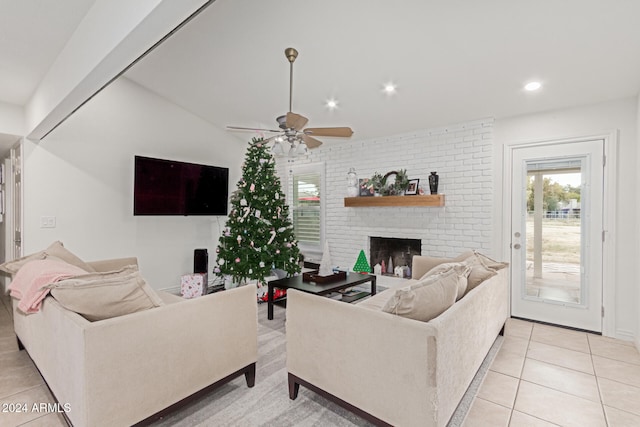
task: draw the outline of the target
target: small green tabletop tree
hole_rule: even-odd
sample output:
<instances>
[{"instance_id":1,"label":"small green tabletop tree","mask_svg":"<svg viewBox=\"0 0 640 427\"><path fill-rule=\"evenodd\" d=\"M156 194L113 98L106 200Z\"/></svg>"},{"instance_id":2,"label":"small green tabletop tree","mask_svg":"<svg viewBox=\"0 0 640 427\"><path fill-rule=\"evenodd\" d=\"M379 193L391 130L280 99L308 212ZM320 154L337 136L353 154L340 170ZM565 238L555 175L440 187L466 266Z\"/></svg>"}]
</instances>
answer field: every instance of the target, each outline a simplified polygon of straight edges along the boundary
<instances>
[{"instance_id":1,"label":"small green tabletop tree","mask_svg":"<svg viewBox=\"0 0 640 427\"><path fill-rule=\"evenodd\" d=\"M356 262L353 268L353 271L358 272L366 273L370 273L371 272L371 268L367 260L364 250L361 250L358 257Z\"/></svg>"}]
</instances>

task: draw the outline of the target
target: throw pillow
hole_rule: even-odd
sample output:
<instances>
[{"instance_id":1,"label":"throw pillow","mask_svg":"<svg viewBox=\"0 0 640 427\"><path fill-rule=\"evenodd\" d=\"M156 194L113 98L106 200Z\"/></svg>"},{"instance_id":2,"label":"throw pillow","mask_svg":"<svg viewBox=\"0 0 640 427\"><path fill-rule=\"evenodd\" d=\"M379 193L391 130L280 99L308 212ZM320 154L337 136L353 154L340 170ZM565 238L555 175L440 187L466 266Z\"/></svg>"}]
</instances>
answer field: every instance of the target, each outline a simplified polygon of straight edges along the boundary
<instances>
[{"instance_id":1,"label":"throw pillow","mask_svg":"<svg viewBox=\"0 0 640 427\"><path fill-rule=\"evenodd\" d=\"M16 274L23 265L32 260L40 260L49 257L53 257L69 264L77 266L87 272L91 272L95 271L93 268L63 246L62 242L56 241L44 250L10 261L4 263L0 266L0 270L4 271L11 274Z\"/></svg>"},{"instance_id":2,"label":"throw pillow","mask_svg":"<svg viewBox=\"0 0 640 427\"><path fill-rule=\"evenodd\" d=\"M475 250L473 251L467 251L457 256L454 260L460 261L464 262L470 266L471 270L468 277L468 284L465 294L472 290L484 281L496 275L498 270L507 267L509 263L495 261Z\"/></svg>"},{"instance_id":3,"label":"throw pillow","mask_svg":"<svg viewBox=\"0 0 640 427\"><path fill-rule=\"evenodd\" d=\"M116 271L92 273L81 275L54 283L48 286L51 290L51 295L66 309L76 312L91 321L101 320L145 310L164 305L162 300L141 276L136 266L128 266Z\"/></svg>"},{"instance_id":4,"label":"throw pillow","mask_svg":"<svg viewBox=\"0 0 640 427\"><path fill-rule=\"evenodd\" d=\"M453 269L448 272L429 277L422 281L403 288L397 289L394 294L383 307L383 311L405 317L426 322L438 316L445 311L455 303L459 285L458 281L463 280Z\"/></svg>"},{"instance_id":5,"label":"throw pillow","mask_svg":"<svg viewBox=\"0 0 640 427\"><path fill-rule=\"evenodd\" d=\"M506 268L509 264L510 263L496 261L481 253L477 251L474 251L474 253L477 257L481 259L486 266L495 270L499 270L503 268Z\"/></svg>"},{"instance_id":6,"label":"throw pillow","mask_svg":"<svg viewBox=\"0 0 640 427\"><path fill-rule=\"evenodd\" d=\"M479 285L484 281L496 275L497 275L497 271L494 269L488 267L480 257L474 255L465 261L470 267L470 272L468 276L468 281L467 288L465 294L469 292L473 289Z\"/></svg>"},{"instance_id":7,"label":"throw pillow","mask_svg":"<svg viewBox=\"0 0 640 427\"><path fill-rule=\"evenodd\" d=\"M440 274L447 273L452 270L462 279L458 281L458 288L456 301L463 297L466 292L468 283L467 278L471 269L469 265L465 262L446 262L436 266L423 275L419 280L423 280L429 277Z\"/></svg>"}]
</instances>

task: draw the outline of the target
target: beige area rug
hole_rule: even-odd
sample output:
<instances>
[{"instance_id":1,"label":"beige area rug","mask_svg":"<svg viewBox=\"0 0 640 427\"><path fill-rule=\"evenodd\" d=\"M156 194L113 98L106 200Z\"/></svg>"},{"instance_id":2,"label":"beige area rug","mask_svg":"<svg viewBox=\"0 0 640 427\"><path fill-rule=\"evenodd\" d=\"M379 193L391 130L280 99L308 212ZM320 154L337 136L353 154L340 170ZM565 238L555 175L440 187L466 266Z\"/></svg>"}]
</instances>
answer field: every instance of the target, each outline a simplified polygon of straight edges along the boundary
<instances>
[{"instance_id":1,"label":"beige area rug","mask_svg":"<svg viewBox=\"0 0 640 427\"><path fill-rule=\"evenodd\" d=\"M267 304L260 304L258 308L258 359L255 385L251 390L247 387L243 376L217 389L153 424L155 426L240 426L244 427L331 426L372 426L368 422L335 404L301 386L298 397L294 402L288 398L286 363L285 308L274 307L274 320L267 320ZM498 337L477 375L449 423L449 427L461 426L473 399L490 365L502 342L502 337ZM215 363L215 360L207 360L203 354L203 363Z\"/></svg>"}]
</instances>

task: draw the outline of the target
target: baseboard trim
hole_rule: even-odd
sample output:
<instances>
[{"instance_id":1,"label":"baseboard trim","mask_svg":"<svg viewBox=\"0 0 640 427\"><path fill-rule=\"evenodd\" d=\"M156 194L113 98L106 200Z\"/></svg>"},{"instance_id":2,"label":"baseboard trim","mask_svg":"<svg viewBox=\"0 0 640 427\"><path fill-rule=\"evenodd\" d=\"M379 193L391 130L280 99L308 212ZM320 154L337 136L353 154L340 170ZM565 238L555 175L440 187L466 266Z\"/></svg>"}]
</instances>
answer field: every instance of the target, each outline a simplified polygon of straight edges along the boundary
<instances>
[{"instance_id":1,"label":"baseboard trim","mask_svg":"<svg viewBox=\"0 0 640 427\"><path fill-rule=\"evenodd\" d=\"M621 329L617 329L615 333L616 333L616 338L620 339L625 341L636 342L636 337L634 333L632 331L628 330Z\"/></svg>"}]
</instances>

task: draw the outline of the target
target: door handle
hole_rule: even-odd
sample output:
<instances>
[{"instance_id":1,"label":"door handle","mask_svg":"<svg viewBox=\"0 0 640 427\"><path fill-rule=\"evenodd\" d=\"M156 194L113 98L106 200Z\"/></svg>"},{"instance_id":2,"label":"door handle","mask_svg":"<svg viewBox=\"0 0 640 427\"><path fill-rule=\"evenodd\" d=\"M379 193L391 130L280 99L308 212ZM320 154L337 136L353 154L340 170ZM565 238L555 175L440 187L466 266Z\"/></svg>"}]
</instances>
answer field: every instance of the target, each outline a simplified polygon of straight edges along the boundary
<instances>
[{"instance_id":1,"label":"door handle","mask_svg":"<svg viewBox=\"0 0 640 427\"><path fill-rule=\"evenodd\" d=\"M521 247L522 246L518 243L517 243L513 245L513 248L516 249L520 249Z\"/></svg>"}]
</instances>

